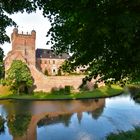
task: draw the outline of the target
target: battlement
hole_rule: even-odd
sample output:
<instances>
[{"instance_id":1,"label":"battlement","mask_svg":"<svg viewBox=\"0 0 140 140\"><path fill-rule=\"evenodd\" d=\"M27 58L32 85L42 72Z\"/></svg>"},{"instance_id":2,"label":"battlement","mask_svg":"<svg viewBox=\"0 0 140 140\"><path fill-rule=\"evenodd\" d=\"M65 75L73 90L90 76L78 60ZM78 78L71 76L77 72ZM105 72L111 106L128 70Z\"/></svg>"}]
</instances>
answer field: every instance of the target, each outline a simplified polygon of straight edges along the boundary
<instances>
[{"instance_id":1,"label":"battlement","mask_svg":"<svg viewBox=\"0 0 140 140\"><path fill-rule=\"evenodd\" d=\"M18 29L16 27L15 29L14 27L13 32L11 35L11 41L12 41L16 38L31 38L36 39L36 31L34 30L31 31L31 33L26 32L28 33L24 34L22 31L22 33L18 33Z\"/></svg>"}]
</instances>

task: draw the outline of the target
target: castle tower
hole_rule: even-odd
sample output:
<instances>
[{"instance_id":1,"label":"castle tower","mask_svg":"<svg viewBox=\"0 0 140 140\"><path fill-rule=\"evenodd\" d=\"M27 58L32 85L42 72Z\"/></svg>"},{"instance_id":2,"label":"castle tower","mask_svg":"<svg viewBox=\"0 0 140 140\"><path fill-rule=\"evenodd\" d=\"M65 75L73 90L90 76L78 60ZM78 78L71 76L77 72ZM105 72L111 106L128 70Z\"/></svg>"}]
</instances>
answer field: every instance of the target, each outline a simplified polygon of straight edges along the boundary
<instances>
[{"instance_id":1,"label":"castle tower","mask_svg":"<svg viewBox=\"0 0 140 140\"><path fill-rule=\"evenodd\" d=\"M18 29L16 28L14 28L13 31L12 35L11 33L12 48L12 52L15 52L21 54L23 58L24 58L26 63L29 65L34 65L35 67L35 47L36 33L34 29L33 31L32 29L31 34L22 34L24 33L20 34L18 33Z\"/></svg>"}]
</instances>

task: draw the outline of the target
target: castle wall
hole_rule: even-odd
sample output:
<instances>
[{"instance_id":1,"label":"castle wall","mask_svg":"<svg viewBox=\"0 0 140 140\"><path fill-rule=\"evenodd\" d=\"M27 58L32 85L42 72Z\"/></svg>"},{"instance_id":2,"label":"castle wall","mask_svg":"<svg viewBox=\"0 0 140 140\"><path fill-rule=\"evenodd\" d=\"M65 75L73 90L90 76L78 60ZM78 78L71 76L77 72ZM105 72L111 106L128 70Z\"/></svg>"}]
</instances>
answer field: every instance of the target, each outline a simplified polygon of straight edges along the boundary
<instances>
[{"instance_id":1,"label":"castle wall","mask_svg":"<svg viewBox=\"0 0 140 140\"><path fill-rule=\"evenodd\" d=\"M37 70L34 66L29 66L29 67L31 71L31 73L34 79L34 85L35 83L34 90L35 91L40 91L49 92L54 88L64 88L66 86L72 86L77 93L79 87L82 83L82 79L86 76L84 75L79 75L63 76L46 76L42 73ZM93 78L92 81L88 83L89 88L92 89L93 87L93 83L94 85L95 81ZM99 86L104 86L104 83L101 83L97 86L101 87Z\"/></svg>"}]
</instances>

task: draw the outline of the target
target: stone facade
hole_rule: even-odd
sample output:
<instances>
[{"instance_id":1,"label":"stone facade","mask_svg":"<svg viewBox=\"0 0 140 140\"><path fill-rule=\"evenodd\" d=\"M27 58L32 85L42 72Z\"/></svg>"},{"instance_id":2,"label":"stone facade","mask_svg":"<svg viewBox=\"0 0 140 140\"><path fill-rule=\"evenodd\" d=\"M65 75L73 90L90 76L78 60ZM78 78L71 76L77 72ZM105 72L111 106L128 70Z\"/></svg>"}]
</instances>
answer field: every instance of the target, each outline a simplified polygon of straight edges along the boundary
<instances>
[{"instance_id":1,"label":"stone facade","mask_svg":"<svg viewBox=\"0 0 140 140\"><path fill-rule=\"evenodd\" d=\"M62 65L65 60L69 58L69 55L65 53L61 54L62 55L57 55L57 54L52 51L54 50L46 49L37 49L36 52L36 67L45 74L47 70L47 75L57 75L61 65Z\"/></svg>"},{"instance_id":2,"label":"stone facade","mask_svg":"<svg viewBox=\"0 0 140 140\"><path fill-rule=\"evenodd\" d=\"M34 67L36 63L35 54L35 45L36 33L33 29L31 33L32 34L18 34L18 30L16 27L13 31L13 33L11 35L12 49L8 54L5 60L5 70L8 70L13 60L18 59L16 60L21 60L25 62L29 65L34 65Z\"/></svg>"}]
</instances>

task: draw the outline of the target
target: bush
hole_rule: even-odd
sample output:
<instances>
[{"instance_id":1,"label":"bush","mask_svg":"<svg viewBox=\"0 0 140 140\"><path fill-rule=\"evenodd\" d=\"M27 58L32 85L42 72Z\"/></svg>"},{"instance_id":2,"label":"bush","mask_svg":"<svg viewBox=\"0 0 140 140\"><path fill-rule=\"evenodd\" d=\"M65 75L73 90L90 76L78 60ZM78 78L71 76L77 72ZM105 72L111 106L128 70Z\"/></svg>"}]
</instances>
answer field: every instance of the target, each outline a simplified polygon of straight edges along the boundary
<instances>
[{"instance_id":1,"label":"bush","mask_svg":"<svg viewBox=\"0 0 140 140\"><path fill-rule=\"evenodd\" d=\"M65 94L65 89L62 87L59 88L59 93L62 94L60 93Z\"/></svg>"},{"instance_id":2,"label":"bush","mask_svg":"<svg viewBox=\"0 0 140 140\"><path fill-rule=\"evenodd\" d=\"M51 93L56 94L58 94L59 90L57 87L53 87L51 90Z\"/></svg>"},{"instance_id":3,"label":"bush","mask_svg":"<svg viewBox=\"0 0 140 140\"><path fill-rule=\"evenodd\" d=\"M7 83L5 79L0 79L0 84L4 86L8 84Z\"/></svg>"},{"instance_id":4,"label":"bush","mask_svg":"<svg viewBox=\"0 0 140 140\"><path fill-rule=\"evenodd\" d=\"M97 89L98 88L98 84L96 82L93 87L95 88L93 89Z\"/></svg>"},{"instance_id":5,"label":"bush","mask_svg":"<svg viewBox=\"0 0 140 140\"><path fill-rule=\"evenodd\" d=\"M73 87L69 86L65 86L64 88L62 87L56 88L58 87L54 87L51 89L51 93L56 94L70 94L71 92L71 88Z\"/></svg>"},{"instance_id":6,"label":"bush","mask_svg":"<svg viewBox=\"0 0 140 140\"><path fill-rule=\"evenodd\" d=\"M71 86L65 86L65 94L70 94L71 90Z\"/></svg>"}]
</instances>

